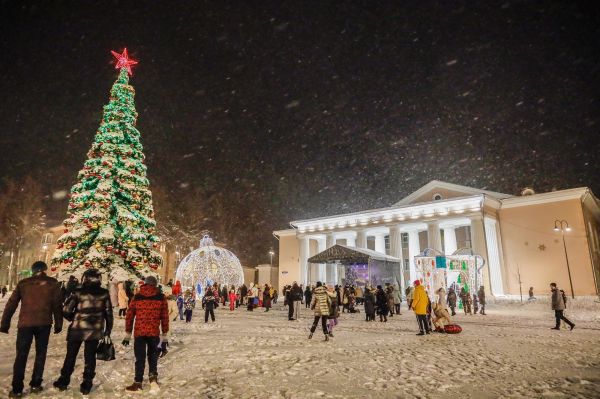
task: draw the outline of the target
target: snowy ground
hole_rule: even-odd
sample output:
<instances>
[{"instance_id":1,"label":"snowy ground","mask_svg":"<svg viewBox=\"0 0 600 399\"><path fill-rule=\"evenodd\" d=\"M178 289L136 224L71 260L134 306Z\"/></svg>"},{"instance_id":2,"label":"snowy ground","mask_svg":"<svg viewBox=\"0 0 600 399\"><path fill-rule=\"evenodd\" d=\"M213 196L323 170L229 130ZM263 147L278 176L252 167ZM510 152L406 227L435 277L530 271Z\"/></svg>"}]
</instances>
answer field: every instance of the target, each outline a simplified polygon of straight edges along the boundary
<instances>
[{"instance_id":1,"label":"snowy ground","mask_svg":"<svg viewBox=\"0 0 600 399\"><path fill-rule=\"evenodd\" d=\"M489 306L488 316L459 316L454 319L463 327L463 334L417 337L415 316L403 308L403 314L386 323L364 322L364 313L342 316L333 339L326 343L318 329L312 341L307 341L310 313L305 310L300 321L287 322L287 313L278 308L270 312L237 310L232 313L221 307L217 311L217 323L203 324L203 312L197 310L192 324L172 322L171 352L158 363L162 391L154 397L169 398L187 397L192 398L429 398L458 397L462 398L531 397L600 398L600 305L592 300L582 300L572 304L568 315L578 324L573 332L549 330L554 321L547 302L523 304L505 302ZM133 351L118 344L117 361L99 363L92 398L128 397L123 388L133 380ZM59 336L52 336L45 373L44 392L36 397L81 397L77 389L81 378L81 355L70 390L61 395L51 387L63 362L65 331ZM16 331L13 326L10 335L0 335L1 377L0 395L6 395L10 388ZM123 321L117 319L113 338L120 343L123 333Z\"/></svg>"}]
</instances>

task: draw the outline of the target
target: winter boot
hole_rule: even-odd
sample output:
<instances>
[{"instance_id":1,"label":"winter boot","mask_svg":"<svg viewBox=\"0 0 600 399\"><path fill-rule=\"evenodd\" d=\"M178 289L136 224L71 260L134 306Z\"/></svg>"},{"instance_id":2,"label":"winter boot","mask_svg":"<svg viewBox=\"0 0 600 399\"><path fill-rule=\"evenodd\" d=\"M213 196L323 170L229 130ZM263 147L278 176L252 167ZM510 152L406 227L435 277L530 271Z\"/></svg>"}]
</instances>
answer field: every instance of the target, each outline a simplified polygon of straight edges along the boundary
<instances>
[{"instance_id":1,"label":"winter boot","mask_svg":"<svg viewBox=\"0 0 600 399\"><path fill-rule=\"evenodd\" d=\"M309 335L308 339L312 339L313 335L313 333L312 331Z\"/></svg>"},{"instance_id":2,"label":"winter boot","mask_svg":"<svg viewBox=\"0 0 600 399\"><path fill-rule=\"evenodd\" d=\"M143 392L142 383L138 382L135 382L129 386L125 387L126 391L136 393L141 393Z\"/></svg>"},{"instance_id":3,"label":"winter boot","mask_svg":"<svg viewBox=\"0 0 600 399\"><path fill-rule=\"evenodd\" d=\"M329 339L329 335L327 334L325 334L325 339L323 340L328 341Z\"/></svg>"},{"instance_id":4,"label":"winter boot","mask_svg":"<svg viewBox=\"0 0 600 399\"><path fill-rule=\"evenodd\" d=\"M86 380L84 379L82 383L80 385L80 391L83 395L87 395L89 394L91 390L93 385L91 380Z\"/></svg>"},{"instance_id":5,"label":"winter boot","mask_svg":"<svg viewBox=\"0 0 600 399\"><path fill-rule=\"evenodd\" d=\"M23 396L22 392L18 392L10 391L8 395L9 398L21 398Z\"/></svg>"},{"instance_id":6,"label":"winter boot","mask_svg":"<svg viewBox=\"0 0 600 399\"><path fill-rule=\"evenodd\" d=\"M68 379L62 376L60 376L52 385L60 391L64 391L67 390L70 382Z\"/></svg>"},{"instance_id":7,"label":"winter boot","mask_svg":"<svg viewBox=\"0 0 600 399\"><path fill-rule=\"evenodd\" d=\"M43 387L40 385L36 386L31 386L30 391L30 393L34 393L35 394L39 393L43 391Z\"/></svg>"},{"instance_id":8,"label":"winter boot","mask_svg":"<svg viewBox=\"0 0 600 399\"><path fill-rule=\"evenodd\" d=\"M149 376L149 381L151 389L151 391L155 391L160 390L160 387L158 381L158 375L152 374L150 375Z\"/></svg>"}]
</instances>

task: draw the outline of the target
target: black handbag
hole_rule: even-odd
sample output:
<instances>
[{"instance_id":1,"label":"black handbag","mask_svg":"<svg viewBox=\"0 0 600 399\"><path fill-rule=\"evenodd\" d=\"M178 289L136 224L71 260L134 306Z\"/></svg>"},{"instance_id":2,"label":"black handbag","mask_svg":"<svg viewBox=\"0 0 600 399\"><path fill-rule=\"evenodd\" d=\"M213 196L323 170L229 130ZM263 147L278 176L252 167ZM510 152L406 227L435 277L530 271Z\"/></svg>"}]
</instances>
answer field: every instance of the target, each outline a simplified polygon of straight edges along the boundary
<instances>
[{"instance_id":1,"label":"black handbag","mask_svg":"<svg viewBox=\"0 0 600 399\"><path fill-rule=\"evenodd\" d=\"M110 361L115 359L115 350L114 345L111 340L109 336L107 336L100 340L96 352L96 358L99 360Z\"/></svg>"}]
</instances>

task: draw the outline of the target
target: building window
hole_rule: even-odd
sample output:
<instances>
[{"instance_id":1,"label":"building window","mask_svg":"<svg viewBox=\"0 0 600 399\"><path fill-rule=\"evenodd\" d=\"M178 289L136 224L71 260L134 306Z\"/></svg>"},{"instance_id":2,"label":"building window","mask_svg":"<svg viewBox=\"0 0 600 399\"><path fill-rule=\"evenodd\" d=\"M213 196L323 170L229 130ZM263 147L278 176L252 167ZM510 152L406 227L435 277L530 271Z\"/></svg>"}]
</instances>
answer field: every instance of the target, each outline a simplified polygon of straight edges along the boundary
<instances>
[{"instance_id":1,"label":"building window","mask_svg":"<svg viewBox=\"0 0 600 399\"><path fill-rule=\"evenodd\" d=\"M389 235L387 235L384 237L385 243L385 248L386 254L389 254L390 252L390 247L391 249L390 243L390 239Z\"/></svg>"},{"instance_id":2,"label":"building window","mask_svg":"<svg viewBox=\"0 0 600 399\"><path fill-rule=\"evenodd\" d=\"M401 233L401 237L402 247L404 248L408 248L409 238L408 233Z\"/></svg>"},{"instance_id":3,"label":"building window","mask_svg":"<svg viewBox=\"0 0 600 399\"><path fill-rule=\"evenodd\" d=\"M432 200L435 201L439 201L443 199L443 196L439 193L435 193L434 195L433 193Z\"/></svg>"},{"instance_id":4,"label":"building window","mask_svg":"<svg viewBox=\"0 0 600 399\"><path fill-rule=\"evenodd\" d=\"M405 272L409 272L410 270L410 263L409 259L404 259L404 270Z\"/></svg>"},{"instance_id":5,"label":"building window","mask_svg":"<svg viewBox=\"0 0 600 399\"><path fill-rule=\"evenodd\" d=\"M53 234L49 233L47 233L43 235L42 240L42 245L46 245L54 243L53 242Z\"/></svg>"}]
</instances>

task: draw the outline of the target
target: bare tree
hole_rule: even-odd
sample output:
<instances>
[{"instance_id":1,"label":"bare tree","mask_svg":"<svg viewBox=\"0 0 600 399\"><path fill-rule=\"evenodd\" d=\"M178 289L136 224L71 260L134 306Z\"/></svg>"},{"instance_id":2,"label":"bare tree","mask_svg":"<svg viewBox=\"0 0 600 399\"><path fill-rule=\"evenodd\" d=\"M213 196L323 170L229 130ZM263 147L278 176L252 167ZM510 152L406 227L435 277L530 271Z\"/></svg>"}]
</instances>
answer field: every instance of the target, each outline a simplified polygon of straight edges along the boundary
<instances>
[{"instance_id":1,"label":"bare tree","mask_svg":"<svg viewBox=\"0 0 600 399\"><path fill-rule=\"evenodd\" d=\"M32 177L28 176L19 181L8 179L4 181L4 187L0 193L0 197L3 204L0 208L0 242L4 243L6 250L10 251L10 261L8 267L8 284L10 289L16 281L16 274L17 264L22 246L25 240L41 237L45 224L45 217L42 204L43 200L42 188Z\"/></svg>"}]
</instances>

